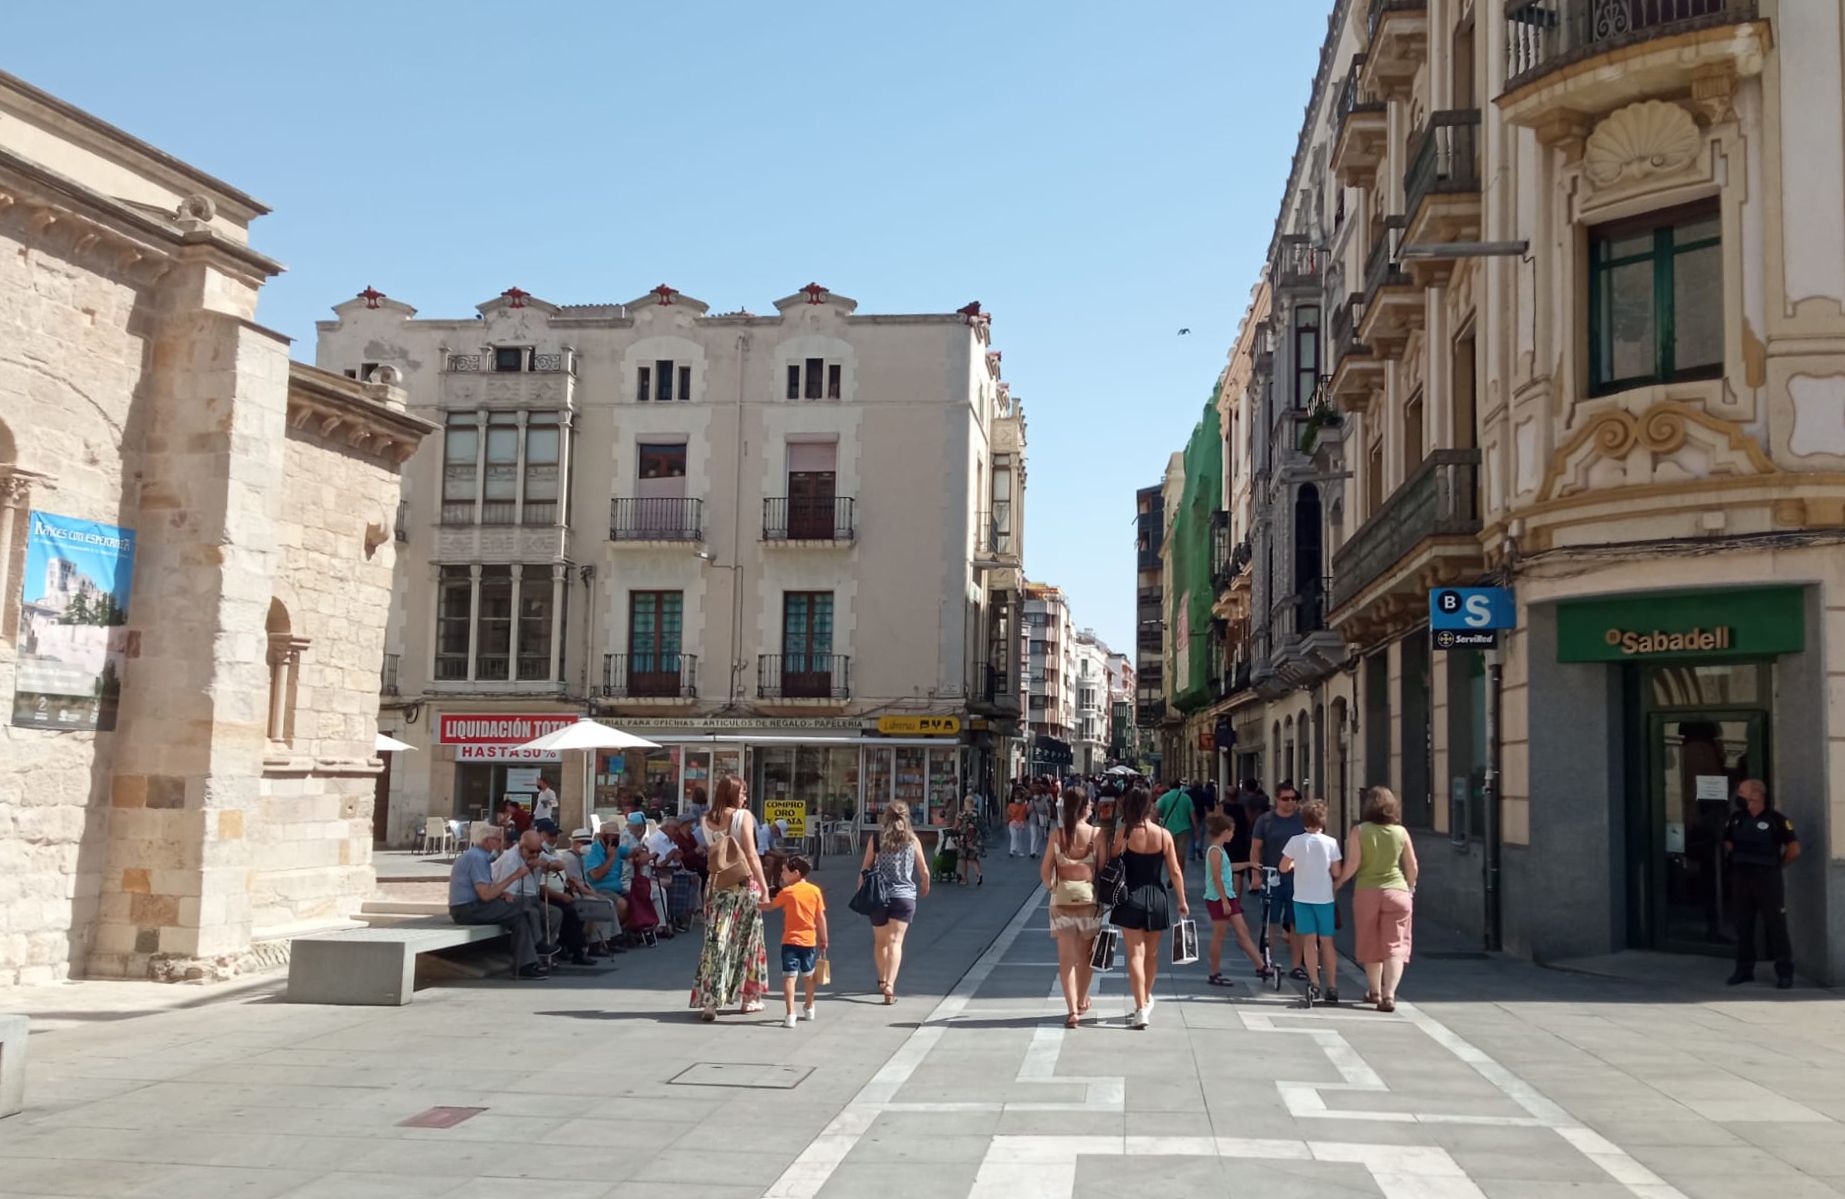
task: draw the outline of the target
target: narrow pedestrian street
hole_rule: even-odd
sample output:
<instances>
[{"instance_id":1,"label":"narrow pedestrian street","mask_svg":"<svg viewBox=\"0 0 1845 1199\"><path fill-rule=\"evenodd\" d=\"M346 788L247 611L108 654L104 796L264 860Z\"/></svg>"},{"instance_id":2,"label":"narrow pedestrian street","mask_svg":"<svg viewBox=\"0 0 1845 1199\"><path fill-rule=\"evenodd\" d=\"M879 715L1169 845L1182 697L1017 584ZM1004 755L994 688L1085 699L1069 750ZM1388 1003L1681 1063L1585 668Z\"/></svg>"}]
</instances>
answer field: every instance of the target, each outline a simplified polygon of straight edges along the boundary
<instances>
[{"instance_id":1,"label":"narrow pedestrian street","mask_svg":"<svg viewBox=\"0 0 1845 1199\"><path fill-rule=\"evenodd\" d=\"M0 1126L0 1195L295 1196L650 1195L679 1199L820 1196L1108 1196L1159 1178L1161 1193L1428 1196L1818 1196L1845 1192L1845 1022L1832 992L1723 991L1720 961L1684 993L1473 954L1427 930L1394 1016L1350 1004L1364 989L1347 962L1343 1006L1304 1011L1294 990L1254 990L1243 966L1229 990L1204 985L1204 963L1162 971L1150 1029L1126 1030L1120 971L1101 976L1091 1023L1065 1031L1035 863L997 857L985 887L938 887L922 904L892 1008L871 992L868 928L843 906L855 877L843 859L819 872L833 914L835 978L815 1023L780 1029L778 998L763 1014L700 1025L684 1007L695 946L686 938L541 983L447 980L429 984L403 1009L285 1006L271 981L232 994L112 983L106 1005L81 1010L99 984L69 984L70 1011L46 1007L55 990L33 990L32 1109ZM403 1124L435 1107L482 1109L448 1128Z\"/></svg>"}]
</instances>

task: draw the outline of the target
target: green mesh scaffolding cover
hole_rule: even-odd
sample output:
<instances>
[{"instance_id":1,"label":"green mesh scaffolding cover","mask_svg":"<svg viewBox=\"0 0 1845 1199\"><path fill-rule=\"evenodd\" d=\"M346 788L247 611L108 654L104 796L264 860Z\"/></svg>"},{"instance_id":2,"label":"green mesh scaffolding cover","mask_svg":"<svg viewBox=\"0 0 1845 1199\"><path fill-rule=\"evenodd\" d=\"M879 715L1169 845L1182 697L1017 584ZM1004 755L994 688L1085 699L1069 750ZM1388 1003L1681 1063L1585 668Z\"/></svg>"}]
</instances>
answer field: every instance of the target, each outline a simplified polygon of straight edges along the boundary
<instances>
[{"instance_id":1,"label":"green mesh scaffolding cover","mask_svg":"<svg viewBox=\"0 0 1845 1199\"><path fill-rule=\"evenodd\" d=\"M1211 549L1213 516L1222 506L1222 444L1218 415L1214 400L1207 403L1184 451L1184 486L1169 538L1171 575L1171 613L1174 660L1173 705L1184 713L1206 706L1211 700L1209 632L1212 618Z\"/></svg>"}]
</instances>

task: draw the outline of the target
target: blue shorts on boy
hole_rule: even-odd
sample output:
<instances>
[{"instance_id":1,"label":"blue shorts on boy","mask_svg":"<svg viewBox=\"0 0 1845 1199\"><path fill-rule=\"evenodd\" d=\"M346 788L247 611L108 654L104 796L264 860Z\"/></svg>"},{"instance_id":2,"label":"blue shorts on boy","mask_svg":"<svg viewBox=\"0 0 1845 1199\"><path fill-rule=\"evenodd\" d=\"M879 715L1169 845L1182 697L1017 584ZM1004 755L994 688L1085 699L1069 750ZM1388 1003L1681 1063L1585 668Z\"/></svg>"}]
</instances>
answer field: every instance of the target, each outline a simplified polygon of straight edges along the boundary
<instances>
[{"instance_id":1,"label":"blue shorts on boy","mask_svg":"<svg viewBox=\"0 0 1845 1199\"><path fill-rule=\"evenodd\" d=\"M804 946L784 943L781 947L781 968L784 975L810 976L816 972L819 951L816 946Z\"/></svg>"},{"instance_id":2,"label":"blue shorts on boy","mask_svg":"<svg viewBox=\"0 0 1845 1199\"><path fill-rule=\"evenodd\" d=\"M1305 936L1334 937L1336 928L1336 913L1334 903L1307 903L1296 899L1292 906L1294 918L1293 932Z\"/></svg>"}]
</instances>

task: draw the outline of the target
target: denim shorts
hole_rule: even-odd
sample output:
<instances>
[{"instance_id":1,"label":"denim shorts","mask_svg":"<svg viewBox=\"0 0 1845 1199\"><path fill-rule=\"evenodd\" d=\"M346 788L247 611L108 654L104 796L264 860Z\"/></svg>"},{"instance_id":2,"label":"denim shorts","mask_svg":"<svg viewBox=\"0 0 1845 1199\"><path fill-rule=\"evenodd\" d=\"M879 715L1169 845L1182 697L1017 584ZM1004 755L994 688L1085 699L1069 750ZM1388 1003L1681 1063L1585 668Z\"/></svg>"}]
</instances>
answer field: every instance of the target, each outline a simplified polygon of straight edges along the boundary
<instances>
[{"instance_id":1,"label":"denim shorts","mask_svg":"<svg viewBox=\"0 0 1845 1199\"><path fill-rule=\"evenodd\" d=\"M1295 900L1292 905L1294 917L1293 931L1304 936L1334 937L1336 928L1336 912L1334 903L1307 903Z\"/></svg>"},{"instance_id":2,"label":"denim shorts","mask_svg":"<svg viewBox=\"0 0 1845 1199\"><path fill-rule=\"evenodd\" d=\"M781 968L784 975L810 976L816 972L818 956L818 947L783 944L781 948Z\"/></svg>"},{"instance_id":3,"label":"denim shorts","mask_svg":"<svg viewBox=\"0 0 1845 1199\"><path fill-rule=\"evenodd\" d=\"M873 927L884 927L893 920L908 924L913 921L916 911L916 900L912 898L895 898L888 901L887 905L871 913L870 922Z\"/></svg>"}]
</instances>

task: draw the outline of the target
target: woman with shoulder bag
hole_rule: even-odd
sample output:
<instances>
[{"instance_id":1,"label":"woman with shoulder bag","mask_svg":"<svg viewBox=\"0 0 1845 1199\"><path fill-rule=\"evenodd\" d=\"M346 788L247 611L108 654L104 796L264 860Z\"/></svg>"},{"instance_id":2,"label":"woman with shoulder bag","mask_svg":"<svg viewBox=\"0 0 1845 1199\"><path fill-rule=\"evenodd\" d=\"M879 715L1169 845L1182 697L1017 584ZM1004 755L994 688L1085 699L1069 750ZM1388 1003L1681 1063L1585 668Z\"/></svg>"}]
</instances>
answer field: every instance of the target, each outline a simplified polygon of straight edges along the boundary
<instances>
[{"instance_id":1,"label":"woman with shoulder bag","mask_svg":"<svg viewBox=\"0 0 1845 1199\"><path fill-rule=\"evenodd\" d=\"M1159 950L1164 931L1171 926L1170 902L1161 868L1168 872L1182 918L1190 916L1183 875L1172 834L1150 818L1153 802L1147 787L1136 785L1125 796L1122 821L1116 832L1113 851L1123 862L1125 895L1111 910L1112 921L1122 932L1134 1009L1127 1020L1130 1027L1143 1030L1148 1026L1159 962Z\"/></svg>"},{"instance_id":2,"label":"woman with shoulder bag","mask_svg":"<svg viewBox=\"0 0 1845 1199\"><path fill-rule=\"evenodd\" d=\"M901 964L903 939L915 915L918 898L928 896L931 880L929 865L920 843L912 830L909 806L900 800L886 806L880 819L879 830L866 849L860 870L875 872L883 885L883 903L869 912L874 934L874 962L879 988L886 1005L895 1003L895 984Z\"/></svg>"},{"instance_id":3,"label":"woman with shoulder bag","mask_svg":"<svg viewBox=\"0 0 1845 1199\"><path fill-rule=\"evenodd\" d=\"M735 1004L740 1015L761 1011L767 990L767 959L762 918L757 906L769 894L756 848L756 821L747 806L744 783L734 775L719 780L710 809L700 821L705 840L708 881L705 909L705 934L690 1004L705 1022L714 1021L718 1009Z\"/></svg>"},{"instance_id":4,"label":"woman with shoulder bag","mask_svg":"<svg viewBox=\"0 0 1845 1199\"><path fill-rule=\"evenodd\" d=\"M1091 802L1086 786L1074 785L1064 792L1061 825L1053 834L1041 870L1041 879L1050 894L1049 927L1058 948L1058 975L1068 1010L1064 1027L1074 1029L1089 1009L1094 944L1102 924L1095 883L1102 838L1098 830L1087 822Z\"/></svg>"}]
</instances>

